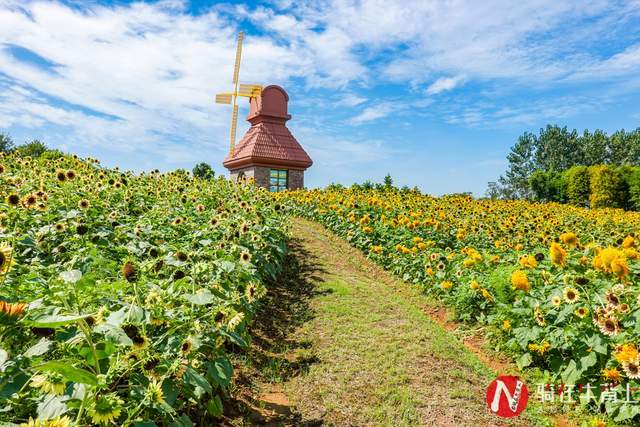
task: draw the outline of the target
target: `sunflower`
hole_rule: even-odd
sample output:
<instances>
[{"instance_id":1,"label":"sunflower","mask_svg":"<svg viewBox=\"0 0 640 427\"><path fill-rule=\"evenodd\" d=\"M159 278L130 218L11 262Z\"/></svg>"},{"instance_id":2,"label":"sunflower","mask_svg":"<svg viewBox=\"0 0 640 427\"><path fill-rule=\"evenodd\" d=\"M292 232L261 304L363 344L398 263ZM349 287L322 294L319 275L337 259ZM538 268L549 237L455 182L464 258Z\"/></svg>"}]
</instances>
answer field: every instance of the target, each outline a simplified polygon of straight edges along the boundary
<instances>
[{"instance_id":1,"label":"sunflower","mask_svg":"<svg viewBox=\"0 0 640 427\"><path fill-rule=\"evenodd\" d=\"M640 355L635 345L627 343L620 346L616 347L615 351L613 354L614 359L619 363L623 364L624 363L637 359Z\"/></svg>"},{"instance_id":2,"label":"sunflower","mask_svg":"<svg viewBox=\"0 0 640 427\"><path fill-rule=\"evenodd\" d=\"M66 381L62 375L54 372L46 372L44 373L35 375L31 378L31 382L30 384L32 387L40 389L43 393L47 393L56 395L60 395L64 394Z\"/></svg>"},{"instance_id":3,"label":"sunflower","mask_svg":"<svg viewBox=\"0 0 640 427\"><path fill-rule=\"evenodd\" d=\"M28 304L24 303L9 303L0 300L0 319L7 320L13 320L19 317L24 311L27 308Z\"/></svg>"},{"instance_id":4,"label":"sunflower","mask_svg":"<svg viewBox=\"0 0 640 427\"><path fill-rule=\"evenodd\" d=\"M165 402L164 398L164 394L162 388L161 383L155 380L150 381L146 391L145 396L152 404L156 404L160 405Z\"/></svg>"},{"instance_id":5,"label":"sunflower","mask_svg":"<svg viewBox=\"0 0 640 427\"><path fill-rule=\"evenodd\" d=\"M580 307L575 310L575 314L580 318L584 318L588 315L589 311L586 307Z\"/></svg>"},{"instance_id":6,"label":"sunflower","mask_svg":"<svg viewBox=\"0 0 640 427\"><path fill-rule=\"evenodd\" d=\"M511 328L511 324L509 320L503 320L502 327L503 330L506 331L510 330Z\"/></svg>"},{"instance_id":7,"label":"sunflower","mask_svg":"<svg viewBox=\"0 0 640 427\"><path fill-rule=\"evenodd\" d=\"M248 302L253 302L255 300L258 290L257 286L253 283L249 283L246 288L244 293L247 298Z\"/></svg>"},{"instance_id":8,"label":"sunflower","mask_svg":"<svg viewBox=\"0 0 640 427\"><path fill-rule=\"evenodd\" d=\"M89 200L83 199L78 202L78 207L82 209L88 209L90 206Z\"/></svg>"},{"instance_id":9,"label":"sunflower","mask_svg":"<svg viewBox=\"0 0 640 427\"><path fill-rule=\"evenodd\" d=\"M640 360L637 356L635 359L627 362L623 363L623 369L626 375L630 379L640 379Z\"/></svg>"},{"instance_id":10,"label":"sunflower","mask_svg":"<svg viewBox=\"0 0 640 427\"><path fill-rule=\"evenodd\" d=\"M136 281L137 277L137 273L135 265L131 261L127 261L123 264L122 269L122 275L125 280L130 283Z\"/></svg>"},{"instance_id":11,"label":"sunflower","mask_svg":"<svg viewBox=\"0 0 640 427\"><path fill-rule=\"evenodd\" d=\"M532 343L528 345L528 349L533 352L535 352L542 356L551 348L550 344L546 341L544 341L540 344Z\"/></svg>"},{"instance_id":12,"label":"sunflower","mask_svg":"<svg viewBox=\"0 0 640 427\"><path fill-rule=\"evenodd\" d=\"M566 263L566 257L567 253L557 242L552 242L550 249L550 257L553 263L560 266L564 266Z\"/></svg>"},{"instance_id":13,"label":"sunflower","mask_svg":"<svg viewBox=\"0 0 640 427\"><path fill-rule=\"evenodd\" d=\"M563 292L564 299L566 303L572 304L579 300L580 299L580 295L578 291L575 288L571 287L566 287Z\"/></svg>"},{"instance_id":14,"label":"sunflower","mask_svg":"<svg viewBox=\"0 0 640 427\"><path fill-rule=\"evenodd\" d=\"M32 208L36 206L38 200L36 195L34 194L30 194L26 196L25 196L21 201L22 206L26 208Z\"/></svg>"},{"instance_id":15,"label":"sunflower","mask_svg":"<svg viewBox=\"0 0 640 427\"><path fill-rule=\"evenodd\" d=\"M71 420L67 415L63 417L58 417L51 419L45 420L29 418L28 422L20 424L20 427L69 427L72 425Z\"/></svg>"},{"instance_id":16,"label":"sunflower","mask_svg":"<svg viewBox=\"0 0 640 427\"><path fill-rule=\"evenodd\" d=\"M608 290L605 294L605 300L607 301L608 305L612 307L616 307L620 304L620 300L618 296L611 290Z\"/></svg>"},{"instance_id":17,"label":"sunflower","mask_svg":"<svg viewBox=\"0 0 640 427\"><path fill-rule=\"evenodd\" d=\"M629 269L624 258L617 258L611 262L611 270L614 275L619 278L623 278L627 276L629 273Z\"/></svg>"},{"instance_id":18,"label":"sunflower","mask_svg":"<svg viewBox=\"0 0 640 427\"><path fill-rule=\"evenodd\" d=\"M251 258L251 254L247 251L242 251L240 255L240 257L241 261L246 262L250 262Z\"/></svg>"},{"instance_id":19,"label":"sunflower","mask_svg":"<svg viewBox=\"0 0 640 427\"><path fill-rule=\"evenodd\" d=\"M635 246L635 238L629 235L625 237L622 243L622 247L626 249L631 248Z\"/></svg>"},{"instance_id":20,"label":"sunflower","mask_svg":"<svg viewBox=\"0 0 640 427\"><path fill-rule=\"evenodd\" d=\"M185 339L181 345L181 346L180 350L183 355L187 355L192 351L193 347L193 342L190 338L186 338L188 339Z\"/></svg>"},{"instance_id":21,"label":"sunflower","mask_svg":"<svg viewBox=\"0 0 640 427\"><path fill-rule=\"evenodd\" d=\"M491 294L490 294L488 290L484 289L482 289L481 293L486 300L490 302L493 302L493 298Z\"/></svg>"},{"instance_id":22,"label":"sunflower","mask_svg":"<svg viewBox=\"0 0 640 427\"><path fill-rule=\"evenodd\" d=\"M518 289L527 292L530 290L530 284L528 279L525 273L521 270L517 270L512 273L511 280L512 286L514 289Z\"/></svg>"},{"instance_id":23,"label":"sunflower","mask_svg":"<svg viewBox=\"0 0 640 427\"><path fill-rule=\"evenodd\" d=\"M230 330L235 330L240 324L244 319L245 317L244 313L240 312L237 313L237 314L230 319L227 325Z\"/></svg>"},{"instance_id":24,"label":"sunflower","mask_svg":"<svg viewBox=\"0 0 640 427\"><path fill-rule=\"evenodd\" d=\"M523 255L519 257L519 262L522 267L527 268L535 268L538 264L538 263L535 258L535 257L528 255Z\"/></svg>"},{"instance_id":25,"label":"sunflower","mask_svg":"<svg viewBox=\"0 0 640 427\"><path fill-rule=\"evenodd\" d=\"M17 194L13 193L15 194L10 194L7 198L7 202L9 205L16 206L20 203L20 198Z\"/></svg>"},{"instance_id":26,"label":"sunflower","mask_svg":"<svg viewBox=\"0 0 640 427\"><path fill-rule=\"evenodd\" d=\"M144 336L142 336L138 335L131 338L133 343L133 347L136 349L140 349L145 348L148 344L149 343L148 339Z\"/></svg>"},{"instance_id":27,"label":"sunflower","mask_svg":"<svg viewBox=\"0 0 640 427\"><path fill-rule=\"evenodd\" d=\"M541 309L539 305L534 308L534 318L536 322L538 325L543 326L546 324L544 316L544 314Z\"/></svg>"},{"instance_id":28,"label":"sunflower","mask_svg":"<svg viewBox=\"0 0 640 427\"><path fill-rule=\"evenodd\" d=\"M620 250L616 248L610 246L600 251L599 255L601 262L601 269L607 272L612 272L612 264L614 261L624 257L624 253Z\"/></svg>"},{"instance_id":29,"label":"sunflower","mask_svg":"<svg viewBox=\"0 0 640 427\"><path fill-rule=\"evenodd\" d=\"M610 336L614 336L618 334L622 329L619 321L614 315L610 315L603 318L599 323L600 331L605 335Z\"/></svg>"},{"instance_id":30,"label":"sunflower","mask_svg":"<svg viewBox=\"0 0 640 427\"><path fill-rule=\"evenodd\" d=\"M559 296L558 295L554 295L551 299L552 304L557 307L558 305L559 307L562 303L562 298Z\"/></svg>"},{"instance_id":31,"label":"sunflower","mask_svg":"<svg viewBox=\"0 0 640 427\"><path fill-rule=\"evenodd\" d=\"M12 247L5 244L0 244L0 274L6 274L10 267L14 262L12 255L13 251L12 252Z\"/></svg>"},{"instance_id":32,"label":"sunflower","mask_svg":"<svg viewBox=\"0 0 640 427\"><path fill-rule=\"evenodd\" d=\"M622 380L622 375L620 371L615 367L613 368L604 368L602 372L602 377L606 380L608 381L619 382Z\"/></svg>"},{"instance_id":33,"label":"sunflower","mask_svg":"<svg viewBox=\"0 0 640 427\"><path fill-rule=\"evenodd\" d=\"M441 284L442 289L447 290L451 289L453 287L453 283L450 281L443 281Z\"/></svg>"},{"instance_id":34,"label":"sunflower","mask_svg":"<svg viewBox=\"0 0 640 427\"><path fill-rule=\"evenodd\" d=\"M93 422L97 424L110 424L116 420L120 415L122 411L122 406L125 402L114 393L110 393L104 395L98 396L94 401L88 412Z\"/></svg>"}]
</instances>

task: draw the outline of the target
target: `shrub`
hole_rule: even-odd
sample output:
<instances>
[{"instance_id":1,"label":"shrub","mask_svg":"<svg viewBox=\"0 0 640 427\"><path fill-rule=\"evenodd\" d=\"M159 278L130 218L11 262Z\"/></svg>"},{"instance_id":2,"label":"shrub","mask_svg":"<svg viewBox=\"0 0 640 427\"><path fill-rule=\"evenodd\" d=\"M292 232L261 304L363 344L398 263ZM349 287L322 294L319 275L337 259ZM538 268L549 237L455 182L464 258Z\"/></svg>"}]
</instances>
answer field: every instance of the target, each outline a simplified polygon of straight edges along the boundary
<instances>
[{"instance_id":1,"label":"shrub","mask_svg":"<svg viewBox=\"0 0 640 427\"><path fill-rule=\"evenodd\" d=\"M590 176L590 195L589 199L591 208L605 208L607 207L620 208L624 207L625 203L623 191L624 187L622 176L619 170L609 165L598 165L589 168Z\"/></svg>"},{"instance_id":2,"label":"shrub","mask_svg":"<svg viewBox=\"0 0 640 427\"><path fill-rule=\"evenodd\" d=\"M627 208L636 211L640 211L640 168L634 167L624 176L628 190Z\"/></svg>"},{"instance_id":3,"label":"shrub","mask_svg":"<svg viewBox=\"0 0 640 427\"><path fill-rule=\"evenodd\" d=\"M567 184L567 202L573 205L584 207L588 205L590 193L590 177L588 168L584 166L575 166L565 171L565 180Z\"/></svg>"},{"instance_id":4,"label":"shrub","mask_svg":"<svg viewBox=\"0 0 640 427\"><path fill-rule=\"evenodd\" d=\"M39 157L48 150L47 146L39 140L33 140L33 141L17 146L15 149L16 154L23 157L29 156L34 158Z\"/></svg>"},{"instance_id":5,"label":"shrub","mask_svg":"<svg viewBox=\"0 0 640 427\"><path fill-rule=\"evenodd\" d=\"M563 174L553 171L546 171L538 170L533 173L529 179L529 184L536 200L548 202L566 202L566 183Z\"/></svg>"}]
</instances>

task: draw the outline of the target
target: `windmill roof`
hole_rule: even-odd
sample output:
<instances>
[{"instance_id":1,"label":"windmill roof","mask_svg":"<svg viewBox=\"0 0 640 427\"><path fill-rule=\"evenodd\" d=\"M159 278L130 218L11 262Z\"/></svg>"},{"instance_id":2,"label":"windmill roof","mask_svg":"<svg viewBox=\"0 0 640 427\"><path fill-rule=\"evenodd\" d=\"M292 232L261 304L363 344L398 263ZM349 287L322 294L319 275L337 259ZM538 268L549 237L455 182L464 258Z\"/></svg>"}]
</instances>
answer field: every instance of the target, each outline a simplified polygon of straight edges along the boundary
<instances>
[{"instance_id":1,"label":"windmill roof","mask_svg":"<svg viewBox=\"0 0 640 427\"><path fill-rule=\"evenodd\" d=\"M279 122L261 121L252 126L236 146L233 152L222 163L229 169L252 165L279 166L301 169L305 169L311 166L313 162L306 152L284 124Z\"/></svg>"}]
</instances>

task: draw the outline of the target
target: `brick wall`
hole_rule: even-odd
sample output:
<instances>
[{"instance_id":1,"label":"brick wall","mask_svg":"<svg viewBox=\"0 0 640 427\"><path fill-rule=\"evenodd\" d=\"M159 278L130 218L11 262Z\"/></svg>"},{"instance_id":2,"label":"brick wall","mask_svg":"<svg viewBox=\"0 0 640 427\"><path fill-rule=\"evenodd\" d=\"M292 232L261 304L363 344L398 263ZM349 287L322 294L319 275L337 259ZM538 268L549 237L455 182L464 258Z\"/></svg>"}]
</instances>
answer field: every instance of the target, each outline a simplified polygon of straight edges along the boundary
<instances>
[{"instance_id":1,"label":"brick wall","mask_svg":"<svg viewBox=\"0 0 640 427\"><path fill-rule=\"evenodd\" d=\"M269 186L269 179L270 169L265 167L250 166L245 168L237 169L230 172L230 176L232 181L237 181L240 174L244 174L244 179L249 179L253 178L255 185L266 188L270 187Z\"/></svg>"},{"instance_id":2,"label":"brick wall","mask_svg":"<svg viewBox=\"0 0 640 427\"><path fill-rule=\"evenodd\" d=\"M255 185L269 189L270 179L270 168L254 166L238 169L237 169L230 172L230 176L233 181L237 181L240 174L243 173L246 180L253 178ZM294 170L288 169L288 189L299 189L304 187L304 171L298 170Z\"/></svg>"},{"instance_id":3,"label":"brick wall","mask_svg":"<svg viewBox=\"0 0 640 427\"><path fill-rule=\"evenodd\" d=\"M304 187L304 171L298 170L289 170L288 181L288 189L299 189Z\"/></svg>"}]
</instances>

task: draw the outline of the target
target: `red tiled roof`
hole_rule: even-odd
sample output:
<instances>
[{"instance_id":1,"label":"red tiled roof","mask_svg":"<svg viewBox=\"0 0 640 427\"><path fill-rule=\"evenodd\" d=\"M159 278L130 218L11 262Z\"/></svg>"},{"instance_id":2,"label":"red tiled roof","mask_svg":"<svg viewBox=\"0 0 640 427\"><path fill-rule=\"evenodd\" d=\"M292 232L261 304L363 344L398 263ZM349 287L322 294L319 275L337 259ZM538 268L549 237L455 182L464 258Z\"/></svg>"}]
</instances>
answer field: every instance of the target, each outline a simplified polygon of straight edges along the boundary
<instances>
[{"instance_id":1,"label":"red tiled roof","mask_svg":"<svg viewBox=\"0 0 640 427\"><path fill-rule=\"evenodd\" d=\"M233 153L226 157L223 163L226 168L231 169L252 165L279 166L301 169L306 169L314 163L284 123L292 117L287 113L288 95L280 86L271 85L264 88L260 97L250 99L250 110L248 119L252 125L242 139L237 143Z\"/></svg>"},{"instance_id":2,"label":"red tiled roof","mask_svg":"<svg viewBox=\"0 0 640 427\"><path fill-rule=\"evenodd\" d=\"M268 122L261 122L253 125L236 146L233 155L228 156L224 161L224 166L228 168L235 168L252 164L260 164L292 167L305 169L311 166L313 162L306 152L284 124Z\"/></svg>"}]
</instances>

